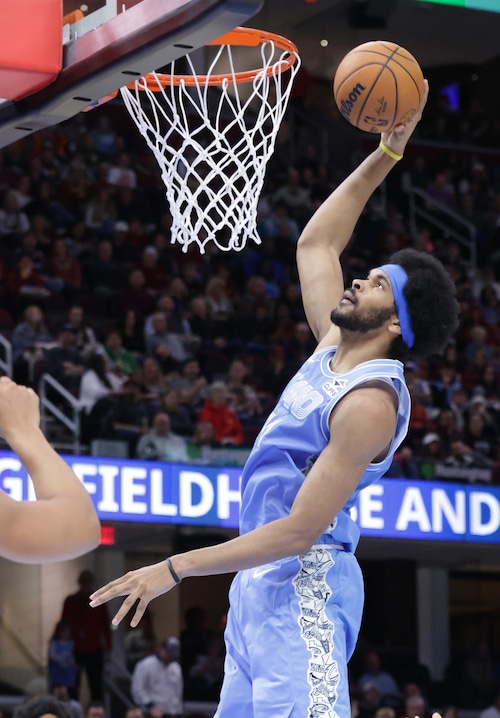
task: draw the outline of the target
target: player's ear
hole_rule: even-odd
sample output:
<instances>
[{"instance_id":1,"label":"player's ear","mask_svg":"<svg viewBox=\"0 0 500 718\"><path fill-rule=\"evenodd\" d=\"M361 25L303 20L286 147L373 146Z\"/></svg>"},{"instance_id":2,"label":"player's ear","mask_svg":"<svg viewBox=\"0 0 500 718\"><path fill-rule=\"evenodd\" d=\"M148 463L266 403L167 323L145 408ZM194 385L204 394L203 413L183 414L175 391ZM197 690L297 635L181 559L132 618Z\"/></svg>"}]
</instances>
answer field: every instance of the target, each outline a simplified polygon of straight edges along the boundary
<instances>
[{"instance_id":1,"label":"player's ear","mask_svg":"<svg viewBox=\"0 0 500 718\"><path fill-rule=\"evenodd\" d=\"M396 336L400 336L401 334L401 329L399 319L396 317L389 323L388 328L389 332L390 332Z\"/></svg>"}]
</instances>

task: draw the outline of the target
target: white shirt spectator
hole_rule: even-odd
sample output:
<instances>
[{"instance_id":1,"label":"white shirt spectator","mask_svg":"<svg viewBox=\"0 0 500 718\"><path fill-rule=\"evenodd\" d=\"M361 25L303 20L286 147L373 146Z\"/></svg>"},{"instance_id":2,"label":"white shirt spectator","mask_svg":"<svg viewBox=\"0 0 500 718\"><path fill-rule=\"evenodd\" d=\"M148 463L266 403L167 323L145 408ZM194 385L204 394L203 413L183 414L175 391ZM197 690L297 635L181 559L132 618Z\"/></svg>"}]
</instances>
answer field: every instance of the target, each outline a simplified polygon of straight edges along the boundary
<instances>
[{"instance_id":1,"label":"white shirt spectator","mask_svg":"<svg viewBox=\"0 0 500 718\"><path fill-rule=\"evenodd\" d=\"M80 386L80 404L88 414L92 409L97 401L103 397L108 395L110 388L105 385L94 370L88 369L82 376ZM123 380L108 371L107 378L111 385L111 390L117 390L121 388Z\"/></svg>"},{"instance_id":2,"label":"white shirt spectator","mask_svg":"<svg viewBox=\"0 0 500 718\"><path fill-rule=\"evenodd\" d=\"M136 448L136 456L140 459L153 460L176 461L182 462L188 460L187 447L186 441L180 436L170 431L171 425L170 417L164 412L160 412L153 418L153 429L142 436L139 441Z\"/></svg>"},{"instance_id":3,"label":"white shirt spectator","mask_svg":"<svg viewBox=\"0 0 500 718\"><path fill-rule=\"evenodd\" d=\"M150 710L153 706L161 710L164 716L181 716L183 709L182 699L183 691L183 680L181 667L177 660L172 658L172 653L165 647L174 640L178 643L177 639L170 638L163 642L159 648L158 653L148 656L137 663L133 673L131 691L134 702L146 710Z\"/></svg>"}]
</instances>

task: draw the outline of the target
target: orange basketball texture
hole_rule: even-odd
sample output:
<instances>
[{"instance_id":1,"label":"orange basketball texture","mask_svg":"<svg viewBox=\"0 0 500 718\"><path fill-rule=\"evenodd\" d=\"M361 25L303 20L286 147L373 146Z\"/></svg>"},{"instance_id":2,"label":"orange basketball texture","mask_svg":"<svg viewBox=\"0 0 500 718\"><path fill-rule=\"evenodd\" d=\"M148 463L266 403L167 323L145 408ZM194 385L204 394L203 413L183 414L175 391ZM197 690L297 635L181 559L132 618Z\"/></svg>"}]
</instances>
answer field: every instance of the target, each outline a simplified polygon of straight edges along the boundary
<instances>
[{"instance_id":1,"label":"orange basketball texture","mask_svg":"<svg viewBox=\"0 0 500 718\"><path fill-rule=\"evenodd\" d=\"M334 97L338 108L344 118L357 128L372 133L390 132L396 125L408 122L416 112L424 92L424 77L417 60L406 50L397 44L386 41L372 41L357 46L344 57L337 69L334 80Z\"/></svg>"}]
</instances>

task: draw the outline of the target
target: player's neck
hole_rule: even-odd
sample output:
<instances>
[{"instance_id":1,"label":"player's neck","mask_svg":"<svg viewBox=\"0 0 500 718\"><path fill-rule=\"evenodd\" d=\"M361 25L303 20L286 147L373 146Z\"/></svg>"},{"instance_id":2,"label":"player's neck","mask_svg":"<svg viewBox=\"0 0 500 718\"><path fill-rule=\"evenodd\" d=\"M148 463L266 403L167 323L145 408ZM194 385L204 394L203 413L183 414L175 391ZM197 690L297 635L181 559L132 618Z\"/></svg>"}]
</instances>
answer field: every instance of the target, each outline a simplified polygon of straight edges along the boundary
<instances>
[{"instance_id":1,"label":"player's neck","mask_svg":"<svg viewBox=\"0 0 500 718\"><path fill-rule=\"evenodd\" d=\"M366 334L362 337L357 333L347 333L343 331L341 337L337 350L330 364L331 370L337 373L344 373L351 370L361 363L375 359L389 358L389 347L386 339L382 340L381 336L375 337L371 340L367 340Z\"/></svg>"}]
</instances>

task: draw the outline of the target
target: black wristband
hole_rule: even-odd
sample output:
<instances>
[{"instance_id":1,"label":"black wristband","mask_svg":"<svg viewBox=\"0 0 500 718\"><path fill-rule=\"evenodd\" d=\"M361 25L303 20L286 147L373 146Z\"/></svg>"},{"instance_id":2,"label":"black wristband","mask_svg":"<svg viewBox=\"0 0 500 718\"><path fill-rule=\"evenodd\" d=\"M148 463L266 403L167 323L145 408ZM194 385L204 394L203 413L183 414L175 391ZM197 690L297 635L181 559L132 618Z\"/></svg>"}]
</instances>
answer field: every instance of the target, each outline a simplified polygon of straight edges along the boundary
<instances>
[{"instance_id":1,"label":"black wristband","mask_svg":"<svg viewBox=\"0 0 500 718\"><path fill-rule=\"evenodd\" d=\"M165 560L166 562L170 572L173 579L176 584L180 584L181 580L174 569L170 558L168 556Z\"/></svg>"}]
</instances>

